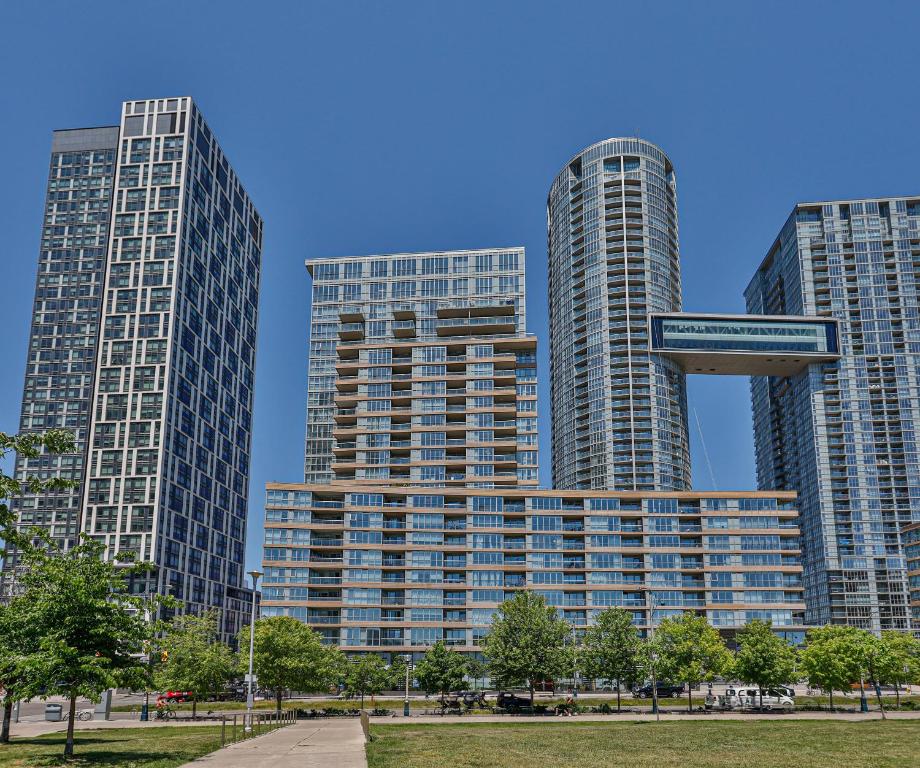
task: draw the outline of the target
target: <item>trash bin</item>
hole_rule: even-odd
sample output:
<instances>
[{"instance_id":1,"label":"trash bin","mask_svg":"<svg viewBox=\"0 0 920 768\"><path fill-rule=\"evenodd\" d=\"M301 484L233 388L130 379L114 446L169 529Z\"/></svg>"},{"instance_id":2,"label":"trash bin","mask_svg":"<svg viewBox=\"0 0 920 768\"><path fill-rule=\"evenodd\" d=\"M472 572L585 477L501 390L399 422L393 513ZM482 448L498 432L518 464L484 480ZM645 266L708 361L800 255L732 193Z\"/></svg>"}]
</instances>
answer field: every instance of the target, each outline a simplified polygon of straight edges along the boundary
<instances>
[{"instance_id":1,"label":"trash bin","mask_svg":"<svg viewBox=\"0 0 920 768\"><path fill-rule=\"evenodd\" d=\"M51 722L60 722L62 719L62 705L55 703L46 703L45 710L45 720Z\"/></svg>"}]
</instances>

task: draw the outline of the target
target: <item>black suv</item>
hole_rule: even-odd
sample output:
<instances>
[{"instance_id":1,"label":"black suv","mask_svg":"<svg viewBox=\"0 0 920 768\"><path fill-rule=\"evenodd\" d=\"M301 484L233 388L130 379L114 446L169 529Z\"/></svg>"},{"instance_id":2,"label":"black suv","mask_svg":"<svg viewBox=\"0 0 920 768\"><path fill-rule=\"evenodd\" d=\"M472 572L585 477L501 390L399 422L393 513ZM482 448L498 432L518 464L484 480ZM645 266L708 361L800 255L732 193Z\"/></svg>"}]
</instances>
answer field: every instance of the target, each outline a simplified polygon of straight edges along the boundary
<instances>
[{"instance_id":1,"label":"black suv","mask_svg":"<svg viewBox=\"0 0 920 768\"><path fill-rule=\"evenodd\" d=\"M685 689L683 684L673 684L662 682L658 682L656 686L657 690L657 694L659 698L671 698L681 696ZM634 688L632 693L638 698L643 699L652 697L652 683L647 684Z\"/></svg>"}]
</instances>

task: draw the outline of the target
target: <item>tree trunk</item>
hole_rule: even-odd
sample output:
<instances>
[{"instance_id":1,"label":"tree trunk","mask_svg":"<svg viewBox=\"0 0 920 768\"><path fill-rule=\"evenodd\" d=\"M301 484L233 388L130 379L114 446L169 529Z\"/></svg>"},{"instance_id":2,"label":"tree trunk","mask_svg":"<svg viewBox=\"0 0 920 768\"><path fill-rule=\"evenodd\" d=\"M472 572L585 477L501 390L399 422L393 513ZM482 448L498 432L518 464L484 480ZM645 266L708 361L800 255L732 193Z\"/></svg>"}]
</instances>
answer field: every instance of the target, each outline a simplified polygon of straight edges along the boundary
<instances>
[{"instance_id":1,"label":"tree trunk","mask_svg":"<svg viewBox=\"0 0 920 768\"><path fill-rule=\"evenodd\" d=\"M276 691L276 712L279 719L281 715L282 705L282 701L283 689L279 687Z\"/></svg>"},{"instance_id":2,"label":"tree trunk","mask_svg":"<svg viewBox=\"0 0 920 768\"><path fill-rule=\"evenodd\" d=\"M688 681L687 685L688 691L688 712L692 712L692 686Z\"/></svg>"},{"instance_id":3,"label":"tree trunk","mask_svg":"<svg viewBox=\"0 0 920 768\"><path fill-rule=\"evenodd\" d=\"M197 707L197 698L195 695L192 700L192 719L194 720L196 719Z\"/></svg>"},{"instance_id":4,"label":"tree trunk","mask_svg":"<svg viewBox=\"0 0 920 768\"><path fill-rule=\"evenodd\" d=\"M897 709L900 709L900 684L896 682L895 686L896 700L896 705Z\"/></svg>"},{"instance_id":5,"label":"tree trunk","mask_svg":"<svg viewBox=\"0 0 920 768\"><path fill-rule=\"evenodd\" d=\"M74 724L76 713L76 697L72 694L69 701L69 713L67 727L66 739L64 753L64 760L73 759L74 749Z\"/></svg>"},{"instance_id":6,"label":"tree trunk","mask_svg":"<svg viewBox=\"0 0 920 768\"><path fill-rule=\"evenodd\" d=\"M3 709L3 714L2 729L0 729L0 743L8 743L10 736L10 727L12 718L13 702L9 695L4 698Z\"/></svg>"},{"instance_id":7,"label":"tree trunk","mask_svg":"<svg viewBox=\"0 0 920 768\"><path fill-rule=\"evenodd\" d=\"M532 681L528 681L530 698L530 704L532 710L534 706L534 686Z\"/></svg>"},{"instance_id":8,"label":"tree trunk","mask_svg":"<svg viewBox=\"0 0 920 768\"><path fill-rule=\"evenodd\" d=\"M763 708L763 689L759 687L758 689L759 701L759 708L762 712Z\"/></svg>"},{"instance_id":9,"label":"tree trunk","mask_svg":"<svg viewBox=\"0 0 920 768\"><path fill-rule=\"evenodd\" d=\"M876 693L878 703L882 719L886 719L886 714L882 700L881 693L880 685L877 681L873 681Z\"/></svg>"},{"instance_id":10,"label":"tree trunk","mask_svg":"<svg viewBox=\"0 0 920 768\"><path fill-rule=\"evenodd\" d=\"M834 710L833 699L833 691L832 689L828 692L829 698L829 707L831 712L835 711Z\"/></svg>"},{"instance_id":11,"label":"tree trunk","mask_svg":"<svg viewBox=\"0 0 920 768\"><path fill-rule=\"evenodd\" d=\"M621 711L621 690L620 681L618 678L617 683L617 709L618 715Z\"/></svg>"},{"instance_id":12,"label":"tree trunk","mask_svg":"<svg viewBox=\"0 0 920 768\"><path fill-rule=\"evenodd\" d=\"M362 689L361 696L361 708L363 711L364 707L364 692Z\"/></svg>"}]
</instances>

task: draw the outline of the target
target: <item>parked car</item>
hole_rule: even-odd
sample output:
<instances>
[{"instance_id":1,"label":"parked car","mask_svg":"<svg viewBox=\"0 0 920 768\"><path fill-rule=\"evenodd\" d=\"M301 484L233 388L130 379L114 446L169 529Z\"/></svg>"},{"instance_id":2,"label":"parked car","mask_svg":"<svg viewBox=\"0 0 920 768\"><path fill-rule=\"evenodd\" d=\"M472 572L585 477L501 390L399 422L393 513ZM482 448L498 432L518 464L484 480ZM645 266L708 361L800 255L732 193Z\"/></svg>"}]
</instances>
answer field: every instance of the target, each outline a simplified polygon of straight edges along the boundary
<instances>
[{"instance_id":1,"label":"parked car","mask_svg":"<svg viewBox=\"0 0 920 768\"><path fill-rule=\"evenodd\" d=\"M501 691L496 695L496 706L509 712L515 711L530 707L530 699L522 697L510 692Z\"/></svg>"},{"instance_id":2,"label":"parked car","mask_svg":"<svg viewBox=\"0 0 920 768\"><path fill-rule=\"evenodd\" d=\"M194 693L190 691L168 691L159 695L158 694L156 701L159 707L161 703L166 704L182 703L188 701L192 701L194 698Z\"/></svg>"},{"instance_id":3,"label":"parked car","mask_svg":"<svg viewBox=\"0 0 920 768\"><path fill-rule=\"evenodd\" d=\"M705 705L707 709L735 710L740 709L762 709L768 711L779 710L791 713L795 708L794 700L785 693L785 689L773 688L761 690L756 687L737 687L729 686L726 690L724 695L717 696L710 694L706 696Z\"/></svg>"},{"instance_id":4,"label":"parked car","mask_svg":"<svg viewBox=\"0 0 920 768\"><path fill-rule=\"evenodd\" d=\"M674 684L658 681L656 686L657 690L657 694L659 698L669 698L681 696L684 692L685 688L683 684ZM646 684L633 688L633 694L638 698L643 699L652 697L652 683L646 683Z\"/></svg>"}]
</instances>

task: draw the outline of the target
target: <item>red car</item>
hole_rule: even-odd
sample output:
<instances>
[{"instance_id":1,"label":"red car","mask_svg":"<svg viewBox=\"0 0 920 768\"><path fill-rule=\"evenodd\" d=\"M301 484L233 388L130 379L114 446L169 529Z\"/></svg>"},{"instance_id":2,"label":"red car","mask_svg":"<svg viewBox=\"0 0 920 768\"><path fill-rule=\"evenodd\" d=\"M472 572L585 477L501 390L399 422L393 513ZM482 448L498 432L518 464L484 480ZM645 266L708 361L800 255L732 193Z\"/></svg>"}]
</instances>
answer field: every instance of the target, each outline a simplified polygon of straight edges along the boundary
<instances>
[{"instance_id":1,"label":"red car","mask_svg":"<svg viewBox=\"0 0 920 768\"><path fill-rule=\"evenodd\" d=\"M168 691L159 695L156 701L158 707L166 704L181 703L192 700L194 696L193 692L187 691Z\"/></svg>"}]
</instances>

